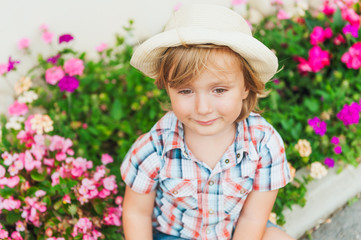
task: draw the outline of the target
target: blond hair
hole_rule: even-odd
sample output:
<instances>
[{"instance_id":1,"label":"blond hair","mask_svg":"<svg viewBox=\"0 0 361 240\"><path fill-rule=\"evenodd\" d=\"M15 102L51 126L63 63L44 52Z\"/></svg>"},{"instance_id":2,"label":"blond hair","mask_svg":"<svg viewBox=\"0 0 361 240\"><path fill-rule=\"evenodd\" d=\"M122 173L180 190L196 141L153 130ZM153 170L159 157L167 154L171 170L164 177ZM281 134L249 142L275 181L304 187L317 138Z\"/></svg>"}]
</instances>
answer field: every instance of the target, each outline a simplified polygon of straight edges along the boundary
<instances>
[{"instance_id":1,"label":"blond hair","mask_svg":"<svg viewBox=\"0 0 361 240\"><path fill-rule=\"evenodd\" d=\"M258 97L265 97L268 93L265 89L265 85L258 77L246 60L238 54L231 50L229 47L210 44L202 44L200 45L187 45L168 48L162 56L160 60L159 74L155 81L155 83L159 89L176 88L182 87L187 85L197 77L204 69L209 67L209 65L213 63L211 55L217 52L222 52L234 57L234 59L239 60L240 67L244 76L244 82L246 90L250 90L247 98L243 100L243 105L242 110L237 120L238 121L245 119L252 111L259 113L261 112L258 107Z\"/></svg>"}]
</instances>

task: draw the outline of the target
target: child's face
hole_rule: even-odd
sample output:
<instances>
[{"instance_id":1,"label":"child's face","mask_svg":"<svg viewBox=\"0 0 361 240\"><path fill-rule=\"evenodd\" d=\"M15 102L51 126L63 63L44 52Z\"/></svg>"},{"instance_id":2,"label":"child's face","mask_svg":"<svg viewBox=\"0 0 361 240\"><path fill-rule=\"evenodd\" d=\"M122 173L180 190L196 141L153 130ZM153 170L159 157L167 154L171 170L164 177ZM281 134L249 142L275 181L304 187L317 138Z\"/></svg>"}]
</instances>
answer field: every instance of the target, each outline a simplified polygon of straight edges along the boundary
<instances>
[{"instance_id":1,"label":"child's face","mask_svg":"<svg viewBox=\"0 0 361 240\"><path fill-rule=\"evenodd\" d=\"M234 123L240 114L243 105L242 102L248 95L248 90L245 89L243 72L242 72L239 59L229 53L217 51L210 56L213 63L209 64L189 85L178 88L168 88L168 92L171 101L172 109L179 120L184 124L185 132L203 136L219 136L230 131L230 129L234 127Z\"/></svg>"}]
</instances>

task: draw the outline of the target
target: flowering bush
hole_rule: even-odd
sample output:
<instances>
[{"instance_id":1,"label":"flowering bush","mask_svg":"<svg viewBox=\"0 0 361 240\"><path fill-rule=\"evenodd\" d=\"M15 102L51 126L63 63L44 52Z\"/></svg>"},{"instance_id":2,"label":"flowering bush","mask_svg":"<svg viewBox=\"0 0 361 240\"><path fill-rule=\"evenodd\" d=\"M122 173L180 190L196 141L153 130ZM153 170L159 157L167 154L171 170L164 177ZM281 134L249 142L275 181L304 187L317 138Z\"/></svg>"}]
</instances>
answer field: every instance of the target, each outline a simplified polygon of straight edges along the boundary
<instances>
[{"instance_id":1,"label":"flowering bush","mask_svg":"<svg viewBox=\"0 0 361 240\"><path fill-rule=\"evenodd\" d=\"M269 97L260 102L265 111L264 116L278 129L285 142L289 162L297 169L305 166L309 168L311 178L316 179L321 178L327 174L327 169L337 166L340 171L345 164L359 165L361 158L361 128L360 124L361 100L361 63L360 20L361 9L359 0L325 0L319 9L306 10L287 18L271 16L263 20L260 26L265 26L255 33L257 38L276 51L282 70L277 73L275 80L269 83L269 88L277 90L271 92ZM281 190L274 209L280 215L283 206L290 206L294 203L304 204L304 190L296 191L297 185L307 184L308 178L303 181L294 183ZM282 0L274 3L278 12L284 9ZM295 1L297 9L299 3ZM283 220L281 215L279 221Z\"/></svg>"},{"instance_id":2,"label":"flowering bush","mask_svg":"<svg viewBox=\"0 0 361 240\"><path fill-rule=\"evenodd\" d=\"M163 113L158 98L162 97L162 92L154 88L153 80L143 76L129 65L132 48L123 37L117 36L116 46L112 48L103 43L96 47L99 57L95 60L87 59L85 53L78 53L70 47L74 37L69 34L60 35L58 43L54 43L54 34L50 32L47 26L43 25L41 30L44 43L54 48L48 57L38 56L37 62L25 76L16 76L19 60L14 60L10 57L8 63L0 64L1 81L6 81L14 77L20 78L14 87L14 102L9 106L7 116L1 117L0 172L0 239L115 239L121 239L121 202L124 191L124 186L120 179L119 168L121 160L139 134L148 130ZM22 38L17 45L25 57L31 57L31 41Z\"/></svg>"}]
</instances>

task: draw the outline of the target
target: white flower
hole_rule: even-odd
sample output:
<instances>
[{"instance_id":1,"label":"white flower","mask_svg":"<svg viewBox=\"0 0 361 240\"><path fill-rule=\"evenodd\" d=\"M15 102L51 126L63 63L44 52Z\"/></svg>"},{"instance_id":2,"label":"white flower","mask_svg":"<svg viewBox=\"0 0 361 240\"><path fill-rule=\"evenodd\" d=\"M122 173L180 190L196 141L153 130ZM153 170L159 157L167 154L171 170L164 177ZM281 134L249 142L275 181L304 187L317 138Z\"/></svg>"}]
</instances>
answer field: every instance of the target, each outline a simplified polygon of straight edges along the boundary
<instances>
[{"instance_id":1,"label":"white flower","mask_svg":"<svg viewBox=\"0 0 361 240\"><path fill-rule=\"evenodd\" d=\"M12 116L6 124L6 126L5 124L6 129L11 129L20 130L22 126L21 123L24 122L24 117Z\"/></svg>"},{"instance_id":2,"label":"white flower","mask_svg":"<svg viewBox=\"0 0 361 240\"><path fill-rule=\"evenodd\" d=\"M31 126L32 129L36 131L37 134L42 134L45 132L49 132L53 130L53 122L49 116L47 115L35 114L33 118L30 120Z\"/></svg>"},{"instance_id":3,"label":"white flower","mask_svg":"<svg viewBox=\"0 0 361 240\"><path fill-rule=\"evenodd\" d=\"M35 100L38 99L38 95L33 91L28 91L24 92L19 98L18 96L18 102L23 103L31 103Z\"/></svg>"},{"instance_id":4,"label":"white flower","mask_svg":"<svg viewBox=\"0 0 361 240\"><path fill-rule=\"evenodd\" d=\"M17 83L16 81L15 87L15 91L17 95L18 95L28 90L32 86L32 82L30 78L28 77L22 77Z\"/></svg>"},{"instance_id":5,"label":"white flower","mask_svg":"<svg viewBox=\"0 0 361 240\"><path fill-rule=\"evenodd\" d=\"M311 165L310 173L311 177L316 179L320 179L327 175L328 171L327 171L326 167L319 162L313 162Z\"/></svg>"},{"instance_id":6,"label":"white flower","mask_svg":"<svg viewBox=\"0 0 361 240\"><path fill-rule=\"evenodd\" d=\"M307 157L312 153L312 149L310 144L307 140L303 139L299 139L296 145L295 144L295 148L299 153L301 157Z\"/></svg>"}]
</instances>

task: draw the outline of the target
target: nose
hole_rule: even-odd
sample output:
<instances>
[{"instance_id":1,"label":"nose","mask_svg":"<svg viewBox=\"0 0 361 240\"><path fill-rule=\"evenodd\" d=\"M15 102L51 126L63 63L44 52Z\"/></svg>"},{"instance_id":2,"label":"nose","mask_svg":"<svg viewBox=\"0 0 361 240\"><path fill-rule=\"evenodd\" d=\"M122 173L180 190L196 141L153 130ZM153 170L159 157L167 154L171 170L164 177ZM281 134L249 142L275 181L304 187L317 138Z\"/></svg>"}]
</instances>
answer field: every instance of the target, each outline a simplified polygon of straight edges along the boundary
<instances>
[{"instance_id":1,"label":"nose","mask_svg":"<svg viewBox=\"0 0 361 240\"><path fill-rule=\"evenodd\" d=\"M205 94L197 94L195 102L195 109L198 114L202 114L203 115L208 114L212 112L212 106L211 99L208 98L210 97Z\"/></svg>"}]
</instances>

